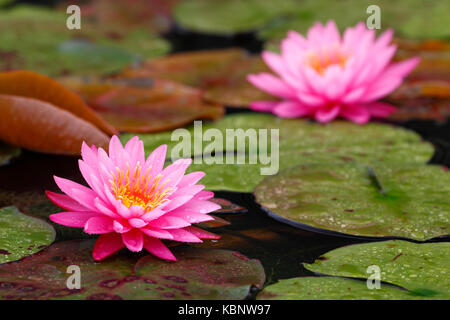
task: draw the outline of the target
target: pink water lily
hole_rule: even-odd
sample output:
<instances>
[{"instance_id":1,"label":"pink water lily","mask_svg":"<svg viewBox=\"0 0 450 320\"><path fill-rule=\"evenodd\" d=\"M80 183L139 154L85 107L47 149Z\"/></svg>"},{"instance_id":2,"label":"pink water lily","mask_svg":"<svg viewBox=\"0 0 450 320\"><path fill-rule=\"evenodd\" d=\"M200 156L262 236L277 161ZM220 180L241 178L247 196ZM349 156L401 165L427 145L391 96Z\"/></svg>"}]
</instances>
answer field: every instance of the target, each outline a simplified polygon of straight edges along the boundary
<instances>
[{"instance_id":1,"label":"pink water lily","mask_svg":"<svg viewBox=\"0 0 450 320\"><path fill-rule=\"evenodd\" d=\"M248 76L248 80L255 86L268 93L282 99L281 101L256 101L251 104L251 108L258 111L271 112L278 116L286 118L305 117L312 117L321 122L328 122L340 116L357 123L366 123L372 117L385 117L395 111L394 107L386 103L377 101L393 91L402 83L403 79L420 61L417 57L393 64L391 60L397 48L391 42L394 33L389 29L376 39L375 30L368 30L362 22L351 28L346 29L342 38L334 21L330 21L325 25L318 23L311 27L305 37L294 31L289 31L287 37L281 42L281 55L264 50L262 57L265 62L278 77L267 72Z\"/></svg>"},{"instance_id":2,"label":"pink water lily","mask_svg":"<svg viewBox=\"0 0 450 320\"><path fill-rule=\"evenodd\" d=\"M65 194L59 194L47 191L48 198L66 211L49 216L52 221L65 226L83 228L87 234L100 234L93 250L93 259L101 260L125 247L134 252L138 252L145 249L159 258L176 261L175 257L160 239L164 239L185 242L202 242L202 239L218 239L218 236L191 225L197 223L215 219L207 214L220 208L220 206L208 200L215 196L212 192L203 190L204 186L196 183L204 176L203 172L184 173L191 163L191 159L181 159L164 168L167 146L163 145L156 149L145 159L143 142L137 137L130 139L124 147L116 136L112 136L109 147L109 155L101 148L82 146L82 160L79 160L79 168L89 187L55 176L56 183Z\"/></svg>"}]
</instances>

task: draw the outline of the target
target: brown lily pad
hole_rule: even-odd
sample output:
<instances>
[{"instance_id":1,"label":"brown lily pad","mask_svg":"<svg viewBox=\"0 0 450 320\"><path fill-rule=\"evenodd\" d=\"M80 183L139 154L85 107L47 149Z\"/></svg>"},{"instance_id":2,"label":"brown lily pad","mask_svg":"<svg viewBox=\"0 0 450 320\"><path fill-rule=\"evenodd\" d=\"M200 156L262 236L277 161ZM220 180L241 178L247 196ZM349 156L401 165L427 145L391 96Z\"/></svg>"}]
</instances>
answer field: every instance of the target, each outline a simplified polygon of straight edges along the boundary
<instances>
[{"instance_id":1,"label":"brown lily pad","mask_svg":"<svg viewBox=\"0 0 450 320\"><path fill-rule=\"evenodd\" d=\"M166 80L156 79L114 79L106 80L92 79L82 80L74 78L63 79L66 86L80 94L91 107L110 124L120 131L131 132L156 132L176 128L189 123L196 119L208 119L212 120L220 118L224 112L223 106L205 102L202 98L202 93L197 89Z\"/></svg>"},{"instance_id":2,"label":"brown lily pad","mask_svg":"<svg viewBox=\"0 0 450 320\"><path fill-rule=\"evenodd\" d=\"M106 147L109 142L109 137L92 124L84 120L65 110L58 108L53 105L43 101L34 99L10 95L0 95L0 139L11 145L20 147L35 151L47 153L74 155L79 155L83 141L90 145L95 145L99 147Z\"/></svg>"},{"instance_id":3,"label":"brown lily pad","mask_svg":"<svg viewBox=\"0 0 450 320\"><path fill-rule=\"evenodd\" d=\"M215 211L214 213L229 214L242 213L247 212L247 209L230 201L226 199L218 198L214 198L209 200L221 206L222 208Z\"/></svg>"},{"instance_id":4,"label":"brown lily pad","mask_svg":"<svg viewBox=\"0 0 450 320\"><path fill-rule=\"evenodd\" d=\"M127 30L139 28L145 28L152 31L159 32L166 32L170 29L172 22L171 14L172 8L178 0L135 0L131 2L128 0L117 0L113 2L108 0L95 0L81 6L81 10L87 19L101 25L119 26ZM61 7L64 9L67 8L67 4ZM74 1L67 1L71 4L74 4Z\"/></svg>"},{"instance_id":5,"label":"brown lily pad","mask_svg":"<svg viewBox=\"0 0 450 320\"><path fill-rule=\"evenodd\" d=\"M89 108L78 95L72 92L56 81L44 75L30 71L17 71L0 73L0 94L8 95L21 96L40 100L51 104L57 107L67 111L84 120L91 123L106 133L112 135L116 133L114 129L104 121Z\"/></svg>"},{"instance_id":6,"label":"brown lily pad","mask_svg":"<svg viewBox=\"0 0 450 320\"><path fill-rule=\"evenodd\" d=\"M5 299L87 299L91 300L124 299L245 299L252 285L261 288L265 280L264 271L259 261L250 259L236 252L225 250L210 250L182 247L172 249L178 258L178 262L168 262L149 255L140 258L141 255L122 254L113 256L101 263L95 263L91 255L95 240L75 240L56 243L44 251L16 263L11 263L0 266L0 298ZM72 265L79 266L81 274L81 289L68 289L66 283L69 276L66 269Z\"/></svg>"},{"instance_id":7,"label":"brown lily pad","mask_svg":"<svg viewBox=\"0 0 450 320\"><path fill-rule=\"evenodd\" d=\"M269 71L262 60L259 56L251 56L246 51L239 49L227 49L225 50L214 50L172 54L161 58L146 61L143 65L133 68L126 69L121 75L128 78L160 78L175 81L202 89L207 100L233 107L245 107L251 102L257 100L270 100L274 98L257 89L247 81L246 76L251 73L265 72Z\"/></svg>"}]
</instances>

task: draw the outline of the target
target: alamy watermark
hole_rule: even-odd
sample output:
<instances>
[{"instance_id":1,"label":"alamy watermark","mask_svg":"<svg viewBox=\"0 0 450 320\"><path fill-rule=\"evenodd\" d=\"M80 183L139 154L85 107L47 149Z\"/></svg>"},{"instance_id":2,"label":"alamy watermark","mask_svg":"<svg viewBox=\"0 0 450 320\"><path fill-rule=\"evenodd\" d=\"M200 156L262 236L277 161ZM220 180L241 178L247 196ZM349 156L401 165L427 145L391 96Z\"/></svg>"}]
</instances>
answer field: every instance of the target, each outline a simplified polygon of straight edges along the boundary
<instances>
[{"instance_id":1,"label":"alamy watermark","mask_svg":"<svg viewBox=\"0 0 450 320\"><path fill-rule=\"evenodd\" d=\"M370 275L367 279L366 283L369 290L378 289L382 288L381 287L381 270L379 266L377 265L371 265L366 269L366 273L370 274Z\"/></svg>"},{"instance_id":2,"label":"alamy watermark","mask_svg":"<svg viewBox=\"0 0 450 320\"><path fill-rule=\"evenodd\" d=\"M180 128L173 131L171 137L171 141L179 141L171 150L171 160L174 161L181 158L193 158L193 163L198 164L202 163L211 165L244 164L260 164L260 175L273 175L277 173L279 169L279 129L254 129L252 128L245 130L241 128L233 129L225 129L225 134L220 130L216 128L210 128L203 130L202 121L194 121L193 131L188 129Z\"/></svg>"}]
</instances>

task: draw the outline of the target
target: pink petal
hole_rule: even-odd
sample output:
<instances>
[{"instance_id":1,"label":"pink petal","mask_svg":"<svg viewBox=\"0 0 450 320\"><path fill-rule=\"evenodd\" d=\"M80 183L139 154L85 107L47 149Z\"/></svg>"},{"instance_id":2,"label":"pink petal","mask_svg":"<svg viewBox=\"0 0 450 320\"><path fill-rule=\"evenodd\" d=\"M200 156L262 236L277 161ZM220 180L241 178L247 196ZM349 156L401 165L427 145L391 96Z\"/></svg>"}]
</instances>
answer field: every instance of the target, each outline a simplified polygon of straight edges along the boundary
<instances>
[{"instance_id":1,"label":"pink petal","mask_svg":"<svg viewBox=\"0 0 450 320\"><path fill-rule=\"evenodd\" d=\"M329 109L319 109L315 114L315 119L320 122L322 123L326 123L334 119L338 116L340 110L340 106L336 106Z\"/></svg>"},{"instance_id":2,"label":"pink petal","mask_svg":"<svg viewBox=\"0 0 450 320\"><path fill-rule=\"evenodd\" d=\"M98 151L91 148L83 141L82 145L81 154L83 159L87 164L89 166L94 169L97 169L99 160L98 159Z\"/></svg>"},{"instance_id":3,"label":"pink petal","mask_svg":"<svg viewBox=\"0 0 450 320\"><path fill-rule=\"evenodd\" d=\"M189 202L178 208L180 210L194 212L202 213L204 214L215 211L221 209L221 206L215 203L208 201L194 200L189 201Z\"/></svg>"},{"instance_id":4,"label":"pink petal","mask_svg":"<svg viewBox=\"0 0 450 320\"><path fill-rule=\"evenodd\" d=\"M333 20L329 20L326 24L324 29L324 33L325 37L323 40L325 42L333 44L334 43L340 43L340 35L337 27L335 22Z\"/></svg>"},{"instance_id":5,"label":"pink petal","mask_svg":"<svg viewBox=\"0 0 450 320\"><path fill-rule=\"evenodd\" d=\"M197 223L214 220L215 219L211 216L207 214L198 213L190 211L188 211L178 210L180 209L173 211L168 214L167 217L177 217L182 219L192 224Z\"/></svg>"},{"instance_id":6,"label":"pink petal","mask_svg":"<svg viewBox=\"0 0 450 320\"><path fill-rule=\"evenodd\" d=\"M395 112L397 108L389 104L381 102L374 102L367 105L366 106L366 107L368 111L373 117L384 118Z\"/></svg>"},{"instance_id":7,"label":"pink petal","mask_svg":"<svg viewBox=\"0 0 450 320\"><path fill-rule=\"evenodd\" d=\"M94 201L94 204L97 210L103 214L112 218L120 218L120 216L109 208L109 206L101 199L97 197Z\"/></svg>"},{"instance_id":8,"label":"pink petal","mask_svg":"<svg viewBox=\"0 0 450 320\"><path fill-rule=\"evenodd\" d=\"M152 254L162 259L164 259L172 261L176 261L175 257L171 252L160 240L146 236L144 238L144 248Z\"/></svg>"},{"instance_id":9,"label":"pink petal","mask_svg":"<svg viewBox=\"0 0 450 320\"><path fill-rule=\"evenodd\" d=\"M269 93L269 94L277 96L283 98L293 98L295 95L295 90L293 89L280 79L271 74L267 73L260 73L256 75L248 75L247 78L248 81L258 88Z\"/></svg>"},{"instance_id":10,"label":"pink petal","mask_svg":"<svg viewBox=\"0 0 450 320\"><path fill-rule=\"evenodd\" d=\"M175 241L184 242L199 243L203 241L196 236L188 231L181 229L172 229L174 230L169 230L169 231L173 237L174 242Z\"/></svg>"},{"instance_id":11,"label":"pink petal","mask_svg":"<svg viewBox=\"0 0 450 320\"><path fill-rule=\"evenodd\" d=\"M204 189L206 187L203 185L198 184L194 185L185 187L182 187L176 190L171 196L171 198L174 198L180 196L191 196L193 197Z\"/></svg>"},{"instance_id":12,"label":"pink petal","mask_svg":"<svg viewBox=\"0 0 450 320\"><path fill-rule=\"evenodd\" d=\"M80 203L81 205L90 209L95 209L94 200L97 195L94 191L86 187L74 182L67 179L61 178L54 176L54 179L56 183L61 190L70 197Z\"/></svg>"},{"instance_id":13,"label":"pink petal","mask_svg":"<svg viewBox=\"0 0 450 320\"><path fill-rule=\"evenodd\" d=\"M141 231L147 236L156 238L172 240L173 238L172 234L168 231L160 228L152 227L147 227L141 229Z\"/></svg>"},{"instance_id":14,"label":"pink petal","mask_svg":"<svg viewBox=\"0 0 450 320\"><path fill-rule=\"evenodd\" d=\"M129 224L127 220L123 219L124 220L114 220L113 225L114 231L117 233L125 233L131 230L131 226Z\"/></svg>"},{"instance_id":15,"label":"pink petal","mask_svg":"<svg viewBox=\"0 0 450 320\"><path fill-rule=\"evenodd\" d=\"M122 145L118 137L117 136L113 136L110 141L109 148L109 157L114 165L120 168L120 169L124 169L124 155L125 153Z\"/></svg>"},{"instance_id":16,"label":"pink petal","mask_svg":"<svg viewBox=\"0 0 450 320\"><path fill-rule=\"evenodd\" d=\"M252 110L263 112L271 112L279 102L277 101L253 101L255 102L251 102L249 106Z\"/></svg>"},{"instance_id":17,"label":"pink petal","mask_svg":"<svg viewBox=\"0 0 450 320\"><path fill-rule=\"evenodd\" d=\"M143 238L144 240L144 237L141 231L137 229L133 229L129 231L129 232L121 234L123 242L128 249L133 252L139 252L142 250L144 243Z\"/></svg>"},{"instance_id":18,"label":"pink petal","mask_svg":"<svg viewBox=\"0 0 450 320\"><path fill-rule=\"evenodd\" d=\"M135 228L141 228L147 225L148 223L141 219L137 218L133 218L128 220L131 226Z\"/></svg>"},{"instance_id":19,"label":"pink petal","mask_svg":"<svg viewBox=\"0 0 450 320\"><path fill-rule=\"evenodd\" d=\"M300 93L297 95L297 99L305 105L311 107L316 107L324 105L326 102L326 100L322 97L315 94L307 93Z\"/></svg>"},{"instance_id":20,"label":"pink petal","mask_svg":"<svg viewBox=\"0 0 450 320\"><path fill-rule=\"evenodd\" d=\"M194 196L193 200L206 200L210 199L214 197L214 192L210 191L202 191L200 192Z\"/></svg>"},{"instance_id":21,"label":"pink petal","mask_svg":"<svg viewBox=\"0 0 450 320\"><path fill-rule=\"evenodd\" d=\"M115 233L109 233L107 234L103 234L99 236L94 247L93 252L93 258L97 261L102 260L123 248L124 246L121 236Z\"/></svg>"},{"instance_id":22,"label":"pink petal","mask_svg":"<svg viewBox=\"0 0 450 320\"><path fill-rule=\"evenodd\" d=\"M193 195L181 195L183 196L179 196L172 199L164 206L164 211L168 212L174 210L179 207L185 204L193 198Z\"/></svg>"},{"instance_id":23,"label":"pink petal","mask_svg":"<svg viewBox=\"0 0 450 320\"><path fill-rule=\"evenodd\" d=\"M160 173L164 165L166 156L167 149L167 145L161 145L152 152L148 157L144 166L143 171L144 172L146 171L148 167L151 167L151 171L153 176L155 176Z\"/></svg>"},{"instance_id":24,"label":"pink petal","mask_svg":"<svg viewBox=\"0 0 450 320\"><path fill-rule=\"evenodd\" d=\"M199 238L204 239L220 239L220 236L204 230L193 226L190 226L183 229L190 232Z\"/></svg>"},{"instance_id":25,"label":"pink petal","mask_svg":"<svg viewBox=\"0 0 450 320\"><path fill-rule=\"evenodd\" d=\"M72 227L77 227L81 228L85 226L86 222L93 217L97 217L102 216L97 212L82 211L84 212L63 212L50 215L49 218L54 222L65 226Z\"/></svg>"},{"instance_id":26,"label":"pink petal","mask_svg":"<svg viewBox=\"0 0 450 320\"><path fill-rule=\"evenodd\" d=\"M110 233L114 231L113 225L113 221L111 218L103 216L99 216L97 217L93 217L89 219L86 223L84 227L84 232L88 233L89 234L101 234Z\"/></svg>"},{"instance_id":27,"label":"pink petal","mask_svg":"<svg viewBox=\"0 0 450 320\"><path fill-rule=\"evenodd\" d=\"M274 114L280 117L287 118L294 118L309 115L311 112L310 108L307 107L297 102L293 101L283 101L285 102L280 102L275 108L273 111Z\"/></svg>"},{"instance_id":28,"label":"pink petal","mask_svg":"<svg viewBox=\"0 0 450 320\"><path fill-rule=\"evenodd\" d=\"M184 175L183 177L178 184L178 185L180 188L190 186L195 184L205 176L205 173L200 171L196 171L198 172L194 172Z\"/></svg>"},{"instance_id":29,"label":"pink petal","mask_svg":"<svg viewBox=\"0 0 450 320\"><path fill-rule=\"evenodd\" d=\"M179 217L165 215L157 219L151 221L150 224L151 227L155 227L163 229L173 229L182 228L188 226L190 226L190 223Z\"/></svg>"},{"instance_id":30,"label":"pink petal","mask_svg":"<svg viewBox=\"0 0 450 320\"><path fill-rule=\"evenodd\" d=\"M89 211L89 209L83 206L73 199L66 195L55 193L50 191L46 191L46 194L49 199L55 204L60 207L68 211Z\"/></svg>"},{"instance_id":31,"label":"pink petal","mask_svg":"<svg viewBox=\"0 0 450 320\"><path fill-rule=\"evenodd\" d=\"M370 118L370 114L368 110L364 107L362 106L347 106L343 108L342 108L340 113L342 117L343 117L352 121L359 124L363 124L368 122Z\"/></svg>"}]
</instances>

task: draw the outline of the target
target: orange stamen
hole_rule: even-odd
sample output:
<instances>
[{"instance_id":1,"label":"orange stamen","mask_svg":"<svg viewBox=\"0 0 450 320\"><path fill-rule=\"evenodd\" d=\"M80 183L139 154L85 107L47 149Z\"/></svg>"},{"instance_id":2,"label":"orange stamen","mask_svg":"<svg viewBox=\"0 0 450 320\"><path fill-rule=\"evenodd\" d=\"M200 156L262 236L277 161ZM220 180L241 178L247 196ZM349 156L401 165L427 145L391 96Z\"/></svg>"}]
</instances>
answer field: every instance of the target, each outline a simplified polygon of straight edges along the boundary
<instances>
[{"instance_id":1,"label":"orange stamen","mask_svg":"<svg viewBox=\"0 0 450 320\"><path fill-rule=\"evenodd\" d=\"M143 175L142 172L142 167L139 162L131 173L127 162L127 169L124 173L117 166L115 175L112 171L113 180L110 180L112 192L116 199L121 201L128 208L134 205L141 206L144 210L146 212L150 211L168 201L167 197L174 191L170 187L165 187L168 182L167 178L163 183L161 183L162 175L158 175L153 178L150 174L150 166Z\"/></svg>"}]
</instances>

